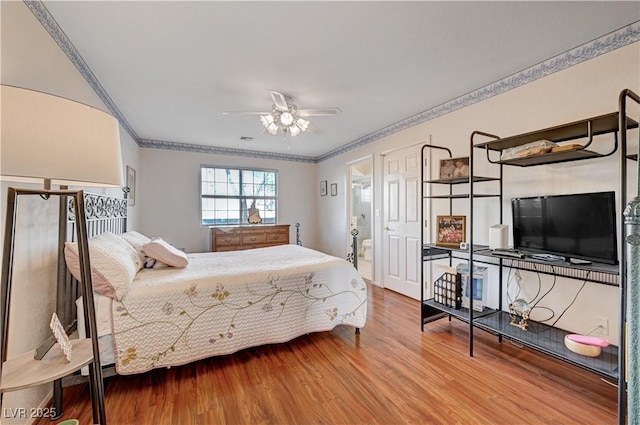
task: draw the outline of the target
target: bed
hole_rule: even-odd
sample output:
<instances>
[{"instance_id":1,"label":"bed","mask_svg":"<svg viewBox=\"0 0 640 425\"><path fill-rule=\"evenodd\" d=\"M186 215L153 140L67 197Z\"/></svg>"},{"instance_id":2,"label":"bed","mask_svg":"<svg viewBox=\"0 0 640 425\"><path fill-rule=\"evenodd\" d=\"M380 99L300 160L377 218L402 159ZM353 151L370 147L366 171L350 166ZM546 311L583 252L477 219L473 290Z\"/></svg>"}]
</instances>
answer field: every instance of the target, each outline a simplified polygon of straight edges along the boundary
<instances>
[{"instance_id":1,"label":"bed","mask_svg":"<svg viewBox=\"0 0 640 425\"><path fill-rule=\"evenodd\" d=\"M367 312L367 285L352 264L345 260L294 244L242 251L185 254L160 239L153 239L134 231L126 231L126 209L119 208L105 208L93 218L89 215L90 250L99 339L101 343L101 363L104 369L103 375L143 373L155 368L177 366L213 356L230 354L248 347L285 342L308 333L328 331L339 325L353 326L357 330L365 325ZM84 327L82 305L73 294L78 291L68 286L76 284L75 279L64 277L63 290L59 290L58 309L64 308L66 323L72 323L78 317L78 331L83 337ZM81 377L75 376L64 380L54 387L59 393L54 398L57 410L62 411L61 388L83 381ZM65 245L65 265L74 276L73 240ZM117 219L125 225L102 225ZM106 202L96 195L95 205ZM73 226L73 214L70 214L69 226Z\"/></svg>"}]
</instances>

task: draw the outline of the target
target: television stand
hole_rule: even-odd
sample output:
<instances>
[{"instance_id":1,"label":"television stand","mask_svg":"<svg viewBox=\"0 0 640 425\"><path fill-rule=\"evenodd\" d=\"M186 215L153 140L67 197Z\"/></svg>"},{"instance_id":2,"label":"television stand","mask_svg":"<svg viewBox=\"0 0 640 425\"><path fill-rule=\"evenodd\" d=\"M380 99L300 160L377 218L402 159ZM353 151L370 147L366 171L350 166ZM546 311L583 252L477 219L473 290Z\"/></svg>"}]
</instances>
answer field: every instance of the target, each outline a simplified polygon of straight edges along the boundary
<instances>
[{"instance_id":1,"label":"television stand","mask_svg":"<svg viewBox=\"0 0 640 425\"><path fill-rule=\"evenodd\" d=\"M542 254L530 254L529 256L530 258L538 260L555 262L560 261L564 262L565 261L565 257L551 254L544 254L540 253Z\"/></svg>"},{"instance_id":2,"label":"television stand","mask_svg":"<svg viewBox=\"0 0 640 425\"><path fill-rule=\"evenodd\" d=\"M588 265L592 264L592 262L588 260L584 260L575 258L570 258L569 261L571 264L580 265Z\"/></svg>"},{"instance_id":3,"label":"television stand","mask_svg":"<svg viewBox=\"0 0 640 425\"><path fill-rule=\"evenodd\" d=\"M497 256L503 256L515 258L519 258L521 259L525 257L523 253L516 249L493 249L492 253Z\"/></svg>"}]
</instances>

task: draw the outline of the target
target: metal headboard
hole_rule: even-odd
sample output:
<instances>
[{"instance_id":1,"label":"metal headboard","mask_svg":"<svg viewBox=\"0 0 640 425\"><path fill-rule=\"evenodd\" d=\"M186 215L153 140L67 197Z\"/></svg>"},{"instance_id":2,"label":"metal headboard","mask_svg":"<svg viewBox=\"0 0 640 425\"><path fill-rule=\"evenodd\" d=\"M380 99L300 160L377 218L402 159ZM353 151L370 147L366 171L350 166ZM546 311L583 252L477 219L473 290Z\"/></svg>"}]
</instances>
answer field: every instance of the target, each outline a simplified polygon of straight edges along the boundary
<instances>
[{"instance_id":1,"label":"metal headboard","mask_svg":"<svg viewBox=\"0 0 640 425\"><path fill-rule=\"evenodd\" d=\"M125 232L127 228L127 200L122 198L116 198L104 195L89 193L85 193L85 213L87 221L87 228L88 238L107 232L119 234ZM81 294L80 284L71 274L66 267L64 257L60 256L58 260L58 286L56 310L61 322L68 330L75 327L77 311L75 301ZM61 197L60 204L61 212L67 219L59 231L59 244L62 252L65 241L74 241L76 233L75 204L72 198Z\"/></svg>"}]
</instances>

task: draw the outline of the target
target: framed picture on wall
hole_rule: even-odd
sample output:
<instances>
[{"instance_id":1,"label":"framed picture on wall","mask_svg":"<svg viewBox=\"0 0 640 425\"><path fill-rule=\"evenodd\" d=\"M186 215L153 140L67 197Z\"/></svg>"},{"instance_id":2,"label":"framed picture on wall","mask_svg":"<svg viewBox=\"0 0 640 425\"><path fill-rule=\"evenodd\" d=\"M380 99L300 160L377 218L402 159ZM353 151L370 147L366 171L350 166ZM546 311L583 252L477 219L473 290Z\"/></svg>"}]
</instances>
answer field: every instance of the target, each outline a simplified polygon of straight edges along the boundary
<instances>
[{"instance_id":1,"label":"framed picture on wall","mask_svg":"<svg viewBox=\"0 0 640 425\"><path fill-rule=\"evenodd\" d=\"M331 196L337 196L337 183L332 183L330 188L331 190Z\"/></svg>"},{"instance_id":2,"label":"framed picture on wall","mask_svg":"<svg viewBox=\"0 0 640 425\"><path fill-rule=\"evenodd\" d=\"M466 232L466 216L437 216L437 241L436 245L441 246L460 248L460 243L465 242Z\"/></svg>"},{"instance_id":3,"label":"framed picture on wall","mask_svg":"<svg viewBox=\"0 0 640 425\"><path fill-rule=\"evenodd\" d=\"M327 182L326 180L320 182L320 195L322 196L326 196L327 194Z\"/></svg>"},{"instance_id":4,"label":"framed picture on wall","mask_svg":"<svg viewBox=\"0 0 640 425\"><path fill-rule=\"evenodd\" d=\"M126 185L129 190L127 197L129 206L135 206L136 178L136 171L132 167L128 166L126 168Z\"/></svg>"}]
</instances>

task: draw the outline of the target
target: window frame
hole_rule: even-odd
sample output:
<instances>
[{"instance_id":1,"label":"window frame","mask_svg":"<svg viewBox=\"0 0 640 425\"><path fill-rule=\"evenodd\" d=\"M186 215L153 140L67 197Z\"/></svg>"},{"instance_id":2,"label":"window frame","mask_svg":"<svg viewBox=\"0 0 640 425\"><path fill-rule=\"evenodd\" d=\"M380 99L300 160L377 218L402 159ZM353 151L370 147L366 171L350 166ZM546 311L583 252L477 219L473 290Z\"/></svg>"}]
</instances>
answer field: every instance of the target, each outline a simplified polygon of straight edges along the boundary
<instances>
[{"instance_id":1,"label":"window frame","mask_svg":"<svg viewBox=\"0 0 640 425\"><path fill-rule=\"evenodd\" d=\"M243 211L239 211L240 215L240 223L234 224L205 224L203 221L203 199L231 199L235 200L250 199L256 199L271 200L275 201L275 212L274 223L262 223L262 225L278 225L279 195L279 170L277 169L250 167L241 167L221 166L205 164L201 164L199 171L199 181L200 219L200 227L204 228L221 227L228 227L245 226L250 225L255 226L255 224L246 223L242 222ZM258 196L254 195L248 196L242 195L238 196L222 195L205 195L202 190L203 186L203 169L214 169L239 171L239 185L241 192L243 187L242 176L242 171L265 172L272 172L275 176L275 196Z\"/></svg>"}]
</instances>

